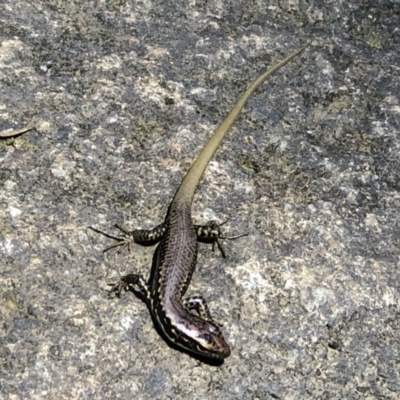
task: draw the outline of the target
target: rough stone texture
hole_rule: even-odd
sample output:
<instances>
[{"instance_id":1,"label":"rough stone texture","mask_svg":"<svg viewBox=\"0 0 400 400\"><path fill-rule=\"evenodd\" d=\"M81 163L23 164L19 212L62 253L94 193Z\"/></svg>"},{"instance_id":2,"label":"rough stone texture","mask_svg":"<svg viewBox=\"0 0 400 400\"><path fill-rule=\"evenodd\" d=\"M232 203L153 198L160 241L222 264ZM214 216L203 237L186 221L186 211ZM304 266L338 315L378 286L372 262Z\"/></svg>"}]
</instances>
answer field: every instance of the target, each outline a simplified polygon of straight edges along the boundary
<instances>
[{"instance_id":1,"label":"rough stone texture","mask_svg":"<svg viewBox=\"0 0 400 400\"><path fill-rule=\"evenodd\" d=\"M0 10L0 130L35 124L36 130L0 142L0 361L0 399L400 399L400 318L399 314L400 174L400 1L200 1L34 1L3 0ZM160 222L185 171L214 128L222 120L245 86L270 64L296 50L311 37L314 44L257 91L209 167L195 197L194 214L197 223L212 218L229 221L225 228L235 233L249 231L249 237L226 243L227 261L203 244L190 293L202 293L232 346L232 355L220 366L208 365L170 348L156 333L145 305L129 292L118 299L107 300L107 284L128 272L148 273L153 249L136 247L129 253L103 255L101 250L112 242L86 228L91 225L110 231L116 222L132 227L151 227Z\"/></svg>"}]
</instances>

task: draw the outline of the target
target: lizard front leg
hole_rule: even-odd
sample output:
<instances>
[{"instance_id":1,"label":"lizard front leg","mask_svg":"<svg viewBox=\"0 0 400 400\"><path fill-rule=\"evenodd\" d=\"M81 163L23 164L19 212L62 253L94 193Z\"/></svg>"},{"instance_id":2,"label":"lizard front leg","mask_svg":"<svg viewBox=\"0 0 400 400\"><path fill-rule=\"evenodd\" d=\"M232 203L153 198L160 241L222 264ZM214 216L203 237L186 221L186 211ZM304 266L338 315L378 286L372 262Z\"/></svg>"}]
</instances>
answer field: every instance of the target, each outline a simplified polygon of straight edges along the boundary
<instances>
[{"instance_id":1,"label":"lizard front leg","mask_svg":"<svg viewBox=\"0 0 400 400\"><path fill-rule=\"evenodd\" d=\"M150 293L150 289L147 283L144 279L142 275L138 274L129 274L122 277L118 283L117 283L110 289L109 294L115 293L117 297L120 297L122 291L126 291L130 288L134 290L138 290L142 296L147 300L145 301L150 301L151 297Z\"/></svg>"},{"instance_id":2,"label":"lizard front leg","mask_svg":"<svg viewBox=\"0 0 400 400\"><path fill-rule=\"evenodd\" d=\"M212 317L207 304L204 298L200 295L195 295L197 296L192 296L185 299L182 302L184 306L188 311L192 311L192 310L196 311L199 316L203 319L216 325L220 327L222 327L222 325L216 322Z\"/></svg>"}]
</instances>

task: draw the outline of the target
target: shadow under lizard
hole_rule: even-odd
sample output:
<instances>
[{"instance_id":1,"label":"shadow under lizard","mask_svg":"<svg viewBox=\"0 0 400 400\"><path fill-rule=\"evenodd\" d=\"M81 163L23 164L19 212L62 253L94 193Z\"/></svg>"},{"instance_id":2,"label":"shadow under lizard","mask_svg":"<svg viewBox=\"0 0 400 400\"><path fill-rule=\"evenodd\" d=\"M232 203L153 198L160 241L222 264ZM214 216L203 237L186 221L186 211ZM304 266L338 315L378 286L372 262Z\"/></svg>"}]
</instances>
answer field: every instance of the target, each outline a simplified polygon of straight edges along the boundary
<instances>
[{"instance_id":1,"label":"shadow under lizard","mask_svg":"<svg viewBox=\"0 0 400 400\"><path fill-rule=\"evenodd\" d=\"M260 85L274 73L303 52L310 43L270 68L250 84L221 124L209 139L184 177L169 206L165 221L153 229L127 231L117 226L125 234L121 237L114 236L92 227L91 229L117 241L118 242L104 251L119 246L129 246L132 242L144 245L152 245L158 243L153 259L153 272L148 282L139 274L127 274L109 292L120 295L122 291L131 288L138 290L145 299L154 321L167 340L190 353L211 359L222 360L230 355L231 350L223 335L220 327L212 318L206 303L200 295L183 299L196 266L198 241L217 244L225 258L224 253L218 239L225 239L217 225L213 223L203 226L194 225L192 221L191 210L194 193L206 167L249 98Z\"/></svg>"}]
</instances>

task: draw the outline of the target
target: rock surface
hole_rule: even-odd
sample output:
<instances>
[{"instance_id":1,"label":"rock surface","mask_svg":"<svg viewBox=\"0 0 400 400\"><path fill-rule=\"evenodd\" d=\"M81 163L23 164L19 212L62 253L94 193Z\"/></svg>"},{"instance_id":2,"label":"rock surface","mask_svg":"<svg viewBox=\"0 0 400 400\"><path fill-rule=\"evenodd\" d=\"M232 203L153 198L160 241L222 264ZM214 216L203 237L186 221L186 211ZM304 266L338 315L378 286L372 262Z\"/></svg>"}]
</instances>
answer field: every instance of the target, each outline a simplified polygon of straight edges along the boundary
<instances>
[{"instance_id":1,"label":"rock surface","mask_svg":"<svg viewBox=\"0 0 400 400\"><path fill-rule=\"evenodd\" d=\"M396 0L363 2L247 1L46 1L3 0L0 12L0 131L32 125L37 129L0 142L0 361L0 399L398 399L400 395L400 272L400 134L400 4ZM123 274L136 271L148 275L153 249L136 247L129 252L101 254L113 242L87 229L92 225L111 232L114 222L130 228L149 228L161 222L180 180L199 150L250 81L271 64L296 50L311 38L312 46L257 91L212 161L197 192L193 209L195 221L228 220L225 230L235 233L250 232L248 237L225 243L226 261L202 244L196 271L189 292L204 295L216 320L223 324L225 336L232 346L232 355L220 366L205 364L169 347L155 331L145 305L130 292L113 301L107 298L108 284Z\"/></svg>"}]
</instances>

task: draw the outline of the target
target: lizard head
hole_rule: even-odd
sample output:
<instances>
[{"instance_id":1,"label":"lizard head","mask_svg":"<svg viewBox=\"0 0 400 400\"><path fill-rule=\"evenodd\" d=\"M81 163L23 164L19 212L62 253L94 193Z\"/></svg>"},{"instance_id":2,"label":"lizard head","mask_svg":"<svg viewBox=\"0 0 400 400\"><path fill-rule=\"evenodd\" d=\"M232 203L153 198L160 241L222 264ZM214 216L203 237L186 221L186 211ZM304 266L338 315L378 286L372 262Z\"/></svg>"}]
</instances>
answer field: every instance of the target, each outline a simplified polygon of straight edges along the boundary
<instances>
[{"instance_id":1,"label":"lizard head","mask_svg":"<svg viewBox=\"0 0 400 400\"><path fill-rule=\"evenodd\" d=\"M224 359L230 355L230 348L224 338L220 327L215 323L211 321L203 319L192 314L186 321L181 324L180 331L181 333L179 343L180 346L207 358Z\"/></svg>"}]
</instances>

